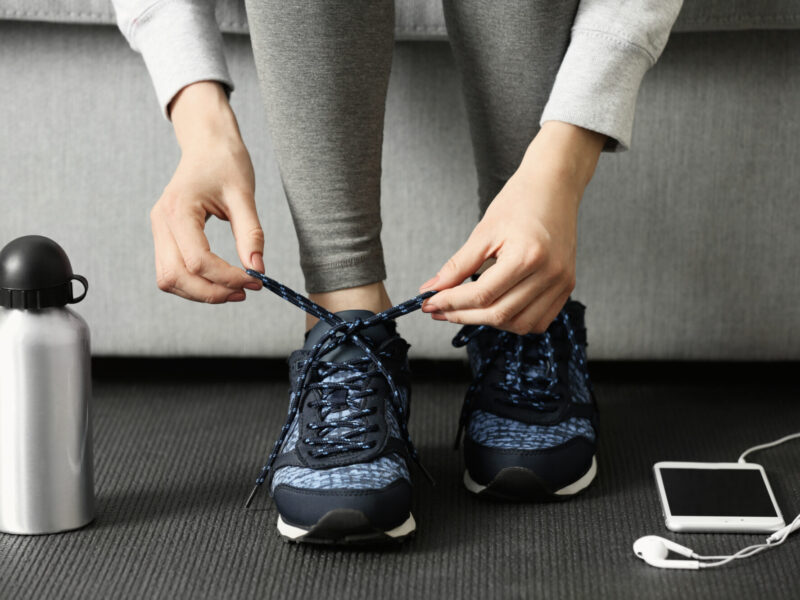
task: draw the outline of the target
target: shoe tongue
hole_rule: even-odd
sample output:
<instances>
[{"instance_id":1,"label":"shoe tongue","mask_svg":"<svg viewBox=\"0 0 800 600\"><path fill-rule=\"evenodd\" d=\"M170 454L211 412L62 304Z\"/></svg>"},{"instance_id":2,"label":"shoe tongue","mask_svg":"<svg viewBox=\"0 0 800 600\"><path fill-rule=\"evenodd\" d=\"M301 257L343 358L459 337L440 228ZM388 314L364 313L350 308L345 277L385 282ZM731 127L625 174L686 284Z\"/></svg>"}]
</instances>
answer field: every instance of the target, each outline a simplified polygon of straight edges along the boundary
<instances>
[{"instance_id":1,"label":"shoe tongue","mask_svg":"<svg viewBox=\"0 0 800 600\"><path fill-rule=\"evenodd\" d=\"M363 350L351 342L347 341L342 343L336 348L328 352L320 358L325 361L336 362L342 362L365 357ZM360 336L367 338L373 342L374 346L378 346L395 334L394 321L386 321L358 331ZM318 343L323 336L333 327L321 319L307 334L303 349L308 350ZM333 313L346 321L353 321L357 319L365 320L376 313L366 310L348 310Z\"/></svg>"}]
</instances>

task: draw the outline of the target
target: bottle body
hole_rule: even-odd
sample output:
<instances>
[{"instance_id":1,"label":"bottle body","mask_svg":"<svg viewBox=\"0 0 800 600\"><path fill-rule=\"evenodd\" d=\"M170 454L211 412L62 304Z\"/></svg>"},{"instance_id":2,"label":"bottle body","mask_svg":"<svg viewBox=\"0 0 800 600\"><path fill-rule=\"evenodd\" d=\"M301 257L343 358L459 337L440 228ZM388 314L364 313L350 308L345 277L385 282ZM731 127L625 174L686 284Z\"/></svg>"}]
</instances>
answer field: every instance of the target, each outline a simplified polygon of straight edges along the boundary
<instances>
[{"instance_id":1,"label":"bottle body","mask_svg":"<svg viewBox=\"0 0 800 600\"><path fill-rule=\"evenodd\" d=\"M0 531L17 534L43 534L80 528L95 518L92 444L90 339L88 326L82 318L68 308L58 307L25 310L0 307Z\"/></svg>"}]
</instances>

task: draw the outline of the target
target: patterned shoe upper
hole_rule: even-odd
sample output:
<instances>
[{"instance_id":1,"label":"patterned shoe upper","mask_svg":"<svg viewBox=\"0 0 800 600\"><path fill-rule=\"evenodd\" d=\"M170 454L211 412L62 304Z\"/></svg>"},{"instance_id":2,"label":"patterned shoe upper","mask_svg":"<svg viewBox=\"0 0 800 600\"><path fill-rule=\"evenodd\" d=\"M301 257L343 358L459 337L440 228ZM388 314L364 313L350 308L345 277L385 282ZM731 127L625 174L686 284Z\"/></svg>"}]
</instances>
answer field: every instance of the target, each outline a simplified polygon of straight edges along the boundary
<instances>
[{"instance_id":1,"label":"patterned shoe upper","mask_svg":"<svg viewBox=\"0 0 800 600\"><path fill-rule=\"evenodd\" d=\"M280 434L248 500L248 506L260 486L268 480L272 493L280 486L311 490L362 490L383 488L395 481L409 478L406 459L411 458L421 467L407 429L410 395L407 353L409 346L397 333L394 318L419 309L423 301L436 292L428 292L377 314L366 311L345 311L333 314L308 299L257 271L249 270L248 274L260 278L266 288L321 320L309 333L305 345L289 357L291 388L288 416Z\"/></svg>"},{"instance_id":2,"label":"patterned shoe upper","mask_svg":"<svg viewBox=\"0 0 800 600\"><path fill-rule=\"evenodd\" d=\"M591 384L586 366L584 312L585 308L581 303L570 300L543 334L518 335L486 326L465 326L453 340L455 346L467 345L474 380L466 395L460 423L457 444L464 429L471 440L485 446L504 449L535 450L555 447L580 435L594 444L596 411Z\"/></svg>"}]
</instances>

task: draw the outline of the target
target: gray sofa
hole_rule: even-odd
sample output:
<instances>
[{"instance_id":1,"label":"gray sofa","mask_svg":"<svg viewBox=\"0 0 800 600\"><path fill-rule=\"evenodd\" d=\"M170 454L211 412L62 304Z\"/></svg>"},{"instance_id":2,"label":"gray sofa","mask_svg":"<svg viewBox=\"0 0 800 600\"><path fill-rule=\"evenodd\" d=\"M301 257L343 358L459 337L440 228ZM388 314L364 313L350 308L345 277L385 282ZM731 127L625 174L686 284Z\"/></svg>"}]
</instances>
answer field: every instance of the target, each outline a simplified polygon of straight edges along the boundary
<instances>
[{"instance_id":1,"label":"gray sofa","mask_svg":"<svg viewBox=\"0 0 800 600\"><path fill-rule=\"evenodd\" d=\"M800 151L800 15L793 1L687 1L662 60L646 77L640 93L632 151L603 158L582 206L577 287L573 296L586 304L591 359L800 359L799 175ZM267 292L252 293L245 303L226 306L194 305L156 290L148 213L179 159L170 126L160 116L143 62L121 38L108 0L0 1L0 196L2 200L0 244L27 232L49 235L66 247L76 272L86 275L92 284L86 301L77 307L91 325L96 355L232 355L281 357L298 344L303 329L300 311ZM459 83L447 45L440 8L435 1L398 0L397 44L388 100L383 183L384 239L391 296L398 301L410 296L464 240L477 217L474 171ZM266 263L272 276L300 289L297 247L265 126L242 6L234 0L218 6L229 63L237 88L231 98L257 170L257 200L267 236ZM458 328L414 314L400 322L415 357L458 357L448 341ZM225 223L209 222L211 245L232 262L236 255Z\"/></svg>"}]
</instances>

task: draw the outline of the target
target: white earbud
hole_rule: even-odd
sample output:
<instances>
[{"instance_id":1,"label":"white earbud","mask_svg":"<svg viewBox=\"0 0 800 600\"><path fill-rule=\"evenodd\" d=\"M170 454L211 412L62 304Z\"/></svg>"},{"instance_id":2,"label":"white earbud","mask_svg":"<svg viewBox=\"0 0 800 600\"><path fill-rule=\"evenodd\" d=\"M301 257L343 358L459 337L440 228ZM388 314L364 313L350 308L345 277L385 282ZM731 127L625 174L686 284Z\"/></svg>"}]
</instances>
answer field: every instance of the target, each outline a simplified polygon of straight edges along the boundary
<instances>
[{"instance_id":1,"label":"white earbud","mask_svg":"<svg viewBox=\"0 0 800 600\"><path fill-rule=\"evenodd\" d=\"M667 558L670 551L674 552L680 555L692 558L696 556L693 550L666 539L653 535L640 538L633 544L634 553L648 564L652 566L660 568L681 569L700 569L700 562L697 560L676 560Z\"/></svg>"}]
</instances>

